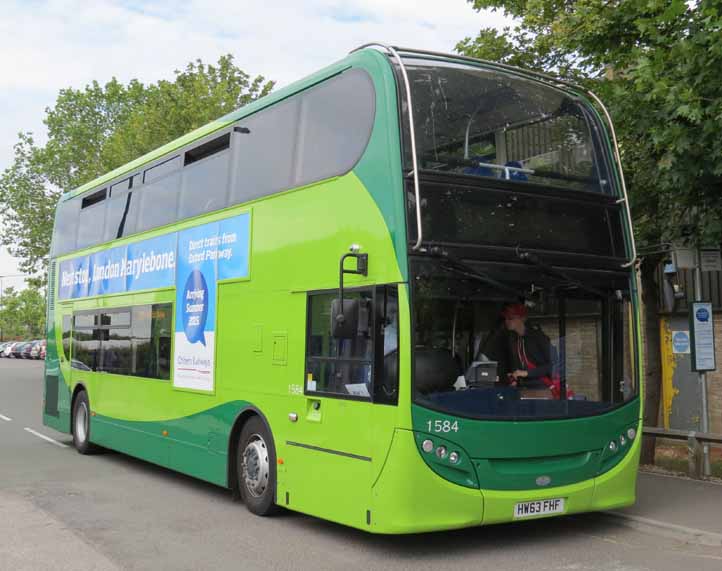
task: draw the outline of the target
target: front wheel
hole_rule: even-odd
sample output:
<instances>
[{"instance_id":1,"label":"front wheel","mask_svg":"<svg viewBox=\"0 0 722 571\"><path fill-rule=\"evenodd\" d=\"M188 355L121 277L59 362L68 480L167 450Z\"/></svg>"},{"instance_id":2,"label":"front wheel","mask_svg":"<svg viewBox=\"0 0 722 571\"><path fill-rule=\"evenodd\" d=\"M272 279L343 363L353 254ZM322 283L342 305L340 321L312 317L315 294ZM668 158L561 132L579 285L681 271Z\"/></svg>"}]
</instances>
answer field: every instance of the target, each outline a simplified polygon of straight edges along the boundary
<instances>
[{"instance_id":1,"label":"front wheel","mask_svg":"<svg viewBox=\"0 0 722 571\"><path fill-rule=\"evenodd\" d=\"M248 420L241 431L237 452L237 465L238 483L240 494L248 510L257 515L265 516L273 514L278 509L275 503L276 477L276 460L275 449L270 432L260 418L256 416Z\"/></svg>"},{"instance_id":2,"label":"front wheel","mask_svg":"<svg viewBox=\"0 0 722 571\"><path fill-rule=\"evenodd\" d=\"M73 420L72 425L73 431L73 443L78 452L85 455L95 453L99 451L98 447L90 442L90 410L88 397L86 391L82 390L76 397L73 408Z\"/></svg>"}]
</instances>

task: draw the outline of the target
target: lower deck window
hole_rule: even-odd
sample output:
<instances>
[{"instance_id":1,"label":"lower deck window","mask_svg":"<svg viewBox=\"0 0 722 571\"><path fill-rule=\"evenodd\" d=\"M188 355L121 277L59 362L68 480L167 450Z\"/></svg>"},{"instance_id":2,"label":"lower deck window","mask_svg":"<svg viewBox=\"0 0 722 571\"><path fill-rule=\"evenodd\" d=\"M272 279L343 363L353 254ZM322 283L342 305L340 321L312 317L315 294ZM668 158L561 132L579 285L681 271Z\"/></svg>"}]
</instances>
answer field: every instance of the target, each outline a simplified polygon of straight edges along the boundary
<instances>
[{"instance_id":1,"label":"lower deck window","mask_svg":"<svg viewBox=\"0 0 722 571\"><path fill-rule=\"evenodd\" d=\"M77 312L74 316L74 326L72 336L72 367L78 369L166 380L170 378L172 319L172 303L163 303L129 307Z\"/></svg>"}]
</instances>

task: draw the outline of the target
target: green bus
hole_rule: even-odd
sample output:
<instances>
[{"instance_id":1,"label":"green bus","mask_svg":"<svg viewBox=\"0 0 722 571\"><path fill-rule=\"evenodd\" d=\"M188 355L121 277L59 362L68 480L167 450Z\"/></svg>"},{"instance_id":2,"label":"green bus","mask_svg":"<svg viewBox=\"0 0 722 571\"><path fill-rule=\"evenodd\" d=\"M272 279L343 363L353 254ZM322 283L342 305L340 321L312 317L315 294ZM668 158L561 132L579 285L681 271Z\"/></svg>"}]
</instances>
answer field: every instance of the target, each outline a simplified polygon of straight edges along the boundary
<instances>
[{"instance_id":1,"label":"green bus","mask_svg":"<svg viewBox=\"0 0 722 571\"><path fill-rule=\"evenodd\" d=\"M45 425L70 434L79 453L113 449L232 490L254 514L267 515L282 507L376 533L424 532L615 508L633 504L641 438L639 299L630 213L613 128L603 104L590 92L546 76L460 56L369 43L334 64L63 195L56 212L49 272L48 339L43 410Z\"/></svg>"}]
</instances>

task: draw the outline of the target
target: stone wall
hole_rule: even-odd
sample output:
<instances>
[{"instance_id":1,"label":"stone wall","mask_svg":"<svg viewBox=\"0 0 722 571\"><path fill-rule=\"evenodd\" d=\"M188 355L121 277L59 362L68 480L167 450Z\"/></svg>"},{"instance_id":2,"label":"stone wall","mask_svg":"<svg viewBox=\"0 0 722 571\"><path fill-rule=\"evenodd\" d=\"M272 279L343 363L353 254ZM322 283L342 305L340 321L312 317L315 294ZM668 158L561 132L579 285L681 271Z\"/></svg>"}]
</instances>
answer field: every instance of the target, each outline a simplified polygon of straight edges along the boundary
<instances>
[{"instance_id":1,"label":"stone wall","mask_svg":"<svg viewBox=\"0 0 722 571\"><path fill-rule=\"evenodd\" d=\"M578 395L584 396L589 400L597 400L601 399L600 378L601 326L597 317L574 317L567 319L566 328L566 360L567 386ZM554 348L558 351L559 347L558 326L556 320L543 320L535 319L534 323L540 325L545 334L549 337Z\"/></svg>"}]
</instances>

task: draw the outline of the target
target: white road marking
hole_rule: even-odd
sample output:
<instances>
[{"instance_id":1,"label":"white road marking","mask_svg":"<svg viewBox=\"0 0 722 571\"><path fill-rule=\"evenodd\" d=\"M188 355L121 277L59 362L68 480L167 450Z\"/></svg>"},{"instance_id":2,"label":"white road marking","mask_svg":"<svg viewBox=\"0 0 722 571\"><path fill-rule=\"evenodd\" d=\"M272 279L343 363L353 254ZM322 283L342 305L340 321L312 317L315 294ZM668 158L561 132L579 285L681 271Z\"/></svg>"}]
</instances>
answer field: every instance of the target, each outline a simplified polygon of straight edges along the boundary
<instances>
[{"instance_id":1,"label":"white road marking","mask_svg":"<svg viewBox=\"0 0 722 571\"><path fill-rule=\"evenodd\" d=\"M682 537L689 543L701 545L717 547L722 546L722 534L707 531L643 517L616 511L607 511L602 514L615 518L621 523L647 533L654 533L656 529L657 534L678 539Z\"/></svg>"},{"instance_id":2,"label":"white road marking","mask_svg":"<svg viewBox=\"0 0 722 571\"><path fill-rule=\"evenodd\" d=\"M0 419L9 422L13 420L11 418L6 416L2 414L0 414Z\"/></svg>"},{"instance_id":3,"label":"white road marking","mask_svg":"<svg viewBox=\"0 0 722 571\"><path fill-rule=\"evenodd\" d=\"M67 445L57 441L34 430L25 426L24 430L34 435L55 445L64 448L68 447Z\"/></svg>"}]
</instances>

